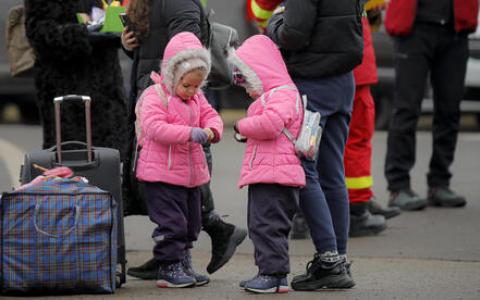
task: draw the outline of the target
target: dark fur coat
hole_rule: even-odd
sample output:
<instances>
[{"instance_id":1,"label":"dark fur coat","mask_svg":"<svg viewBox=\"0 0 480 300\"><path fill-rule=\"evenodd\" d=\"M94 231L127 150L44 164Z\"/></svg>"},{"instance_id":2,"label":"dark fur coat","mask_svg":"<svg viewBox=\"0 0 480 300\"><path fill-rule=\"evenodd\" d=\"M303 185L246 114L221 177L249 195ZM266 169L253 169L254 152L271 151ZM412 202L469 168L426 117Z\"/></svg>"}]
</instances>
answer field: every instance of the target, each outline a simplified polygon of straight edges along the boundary
<instances>
[{"instance_id":1,"label":"dark fur coat","mask_svg":"<svg viewBox=\"0 0 480 300\"><path fill-rule=\"evenodd\" d=\"M53 97L70 94L89 95L92 99L92 129L93 145L119 149L123 160L125 153L124 149L127 142L127 112L121 71L119 63L118 52L120 41L119 37L95 38L87 32L86 25L78 24L76 18L76 12L85 12L85 7L91 7L95 1L87 0L25 0L26 16L26 30L27 36L36 53L35 72L35 81L37 92L37 101L40 111L43 128L43 147L47 148L55 144L55 131ZM75 140L85 141L85 120L83 103L65 103L62 107L62 141Z\"/></svg>"}]
</instances>

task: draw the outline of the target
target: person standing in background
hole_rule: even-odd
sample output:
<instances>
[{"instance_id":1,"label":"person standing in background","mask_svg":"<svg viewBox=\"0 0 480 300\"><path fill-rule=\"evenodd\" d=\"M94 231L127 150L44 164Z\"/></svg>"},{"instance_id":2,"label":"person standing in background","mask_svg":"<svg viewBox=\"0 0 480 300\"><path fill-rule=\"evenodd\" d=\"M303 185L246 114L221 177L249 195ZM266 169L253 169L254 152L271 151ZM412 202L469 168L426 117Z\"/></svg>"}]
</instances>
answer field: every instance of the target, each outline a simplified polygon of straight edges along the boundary
<instances>
[{"instance_id":1,"label":"person standing in background","mask_svg":"<svg viewBox=\"0 0 480 300\"><path fill-rule=\"evenodd\" d=\"M119 150L123 162L126 156L127 114L126 101L124 93L122 75L118 55L118 50L120 46L120 39L113 35L96 35L90 32L86 25L77 22L77 13L89 16L93 7L102 7L98 0L57 0L53 1L31 0L25 0L26 24L26 35L35 52L34 76L37 93L37 99L43 131L43 148L48 148L55 145L55 118L53 101L54 97L70 94L87 95L92 98L92 141L95 146L115 148ZM84 109L82 104L76 103L68 103L62 111L62 139L66 141L71 140L86 141Z\"/></svg>"},{"instance_id":2,"label":"person standing in background","mask_svg":"<svg viewBox=\"0 0 480 300\"><path fill-rule=\"evenodd\" d=\"M385 173L390 193L389 205L408 211L424 209L428 204L435 206L460 207L466 205L466 199L449 188L452 175L449 169L454 157L459 127L460 113L460 105L463 95L467 61L469 53L467 34L476 31L479 0L391 0L387 8L385 23L386 30L394 38L395 60L395 89L392 118L389 129L385 165ZM420 197L412 190L409 173L415 162L415 134L427 80L429 73L433 91L434 110L433 117L433 150L427 175L428 192L427 199Z\"/></svg>"},{"instance_id":3,"label":"person standing in background","mask_svg":"<svg viewBox=\"0 0 480 300\"><path fill-rule=\"evenodd\" d=\"M306 186L300 190L300 206L305 216L317 253L309 264L305 274L294 277L291 284L294 290L316 290L322 288L352 288L355 284L347 268L347 244L349 225L349 209L343 162L344 149L348 133L348 126L351 116L355 84L352 72L353 68L361 63L363 46L361 16L362 12L358 1L344 0L337 0L334 5L329 1L322 0L300 1L286 1L285 6L280 6L270 19L267 28L267 34L279 46L290 74L299 91L308 97L307 109L320 113L323 132L316 160L302 159L302 164L306 174ZM331 28L336 28L334 35Z\"/></svg>"},{"instance_id":4,"label":"person standing in background","mask_svg":"<svg viewBox=\"0 0 480 300\"><path fill-rule=\"evenodd\" d=\"M176 34L180 32L191 32L197 36L204 46L207 40L207 23L203 8L199 0L129 0L127 11L129 23L122 34L122 44L128 55L133 58L132 75L131 74L130 117L129 124L133 125L135 119L133 109L138 98L150 82L150 75L152 71L159 72L161 61L166 44ZM202 228L210 237L212 241L212 257L207 267L208 273L213 273L223 266L233 255L237 246L246 238L246 230L236 227L232 224L224 222L214 209L214 201L209 182L200 186L202 203ZM149 280L156 279L159 266L159 261L153 258L139 266L129 268L127 273L131 276ZM134 194L134 202L126 207L130 210L129 214L146 214L144 196L141 185L134 179L132 179L130 189ZM210 172L212 167L210 144L205 142L204 149ZM132 167L127 167L127 171L130 175ZM130 154L134 154L134 148L130 148Z\"/></svg>"},{"instance_id":5,"label":"person standing in background","mask_svg":"<svg viewBox=\"0 0 480 300\"><path fill-rule=\"evenodd\" d=\"M348 189L350 208L350 225L349 236L356 237L374 235L386 229L386 218L391 218L400 214L401 210L396 207L384 208L376 201L372 190L373 182L371 169L372 149L372 141L375 125L375 104L371 94L370 86L378 81L377 74L377 68L369 21L366 11L362 19L364 48L362 63L354 69L355 89L352 116L349 126L349 132L345 150L344 158L346 185ZM373 15L379 15L381 7L368 11Z\"/></svg>"}]
</instances>

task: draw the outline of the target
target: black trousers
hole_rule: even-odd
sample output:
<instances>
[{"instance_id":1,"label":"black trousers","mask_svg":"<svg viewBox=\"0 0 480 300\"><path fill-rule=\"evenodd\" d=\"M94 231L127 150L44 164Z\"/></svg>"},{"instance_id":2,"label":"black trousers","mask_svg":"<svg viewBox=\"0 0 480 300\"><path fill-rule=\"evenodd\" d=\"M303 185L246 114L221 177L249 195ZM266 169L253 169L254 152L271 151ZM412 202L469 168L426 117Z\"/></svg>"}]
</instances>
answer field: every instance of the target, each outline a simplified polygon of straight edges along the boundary
<instances>
[{"instance_id":1,"label":"black trousers","mask_svg":"<svg viewBox=\"0 0 480 300\"><path fill-rule=\"evenodd\" d=\"M259 269L259 274L266 275L284 275L290 272L288 248L288 235L290 230L293 217L298 208L299 194L299 188L291 187L275 184L253 184L248 186L248 212L247 219L249 236L254 245L254 250L255 262Z\"/></svg>"},{"instance_id":2,"label":"black trousers","mask_svg":"<svg viewBox=\"0 0 480 300\"><path fill-rule=\"evenodd\" d=\"M432 84L434 107L432 132L433 136L433 150L427 175L427 182L429 186L441 186L448 187L452 175L448 169L453 161L459 127L460 111L460 104L464 91L464 83L468 53L468 40L466 34L460 34L455 32L452 25L445 26L427 23L416 23L410 36L394 38L395 54L395 69L396 73L392 120L389 129L387 151L385 165L385 172L389 191L395 191L410 188L410 177L409 173L415 162L416 139L415 135L428 75Z\"/></svg>"},{"instance_id":3,"label":"black trousers","mask_svg":"<svg viewBox=\"0 0 480 300\"><path fill-rule=\"evenodd\" d=\"M201 211L200 206L201 199L199 187L190 188L159 182L145 182L144 187L145 197L148 213L151 221L157 225L152 234L152 237L155 242L153 253L155 258L163 263L173 263L181 260L185 254L185 251L191 249L194 241L196 241L201 228Z\"/></svg>"}]
</instances>

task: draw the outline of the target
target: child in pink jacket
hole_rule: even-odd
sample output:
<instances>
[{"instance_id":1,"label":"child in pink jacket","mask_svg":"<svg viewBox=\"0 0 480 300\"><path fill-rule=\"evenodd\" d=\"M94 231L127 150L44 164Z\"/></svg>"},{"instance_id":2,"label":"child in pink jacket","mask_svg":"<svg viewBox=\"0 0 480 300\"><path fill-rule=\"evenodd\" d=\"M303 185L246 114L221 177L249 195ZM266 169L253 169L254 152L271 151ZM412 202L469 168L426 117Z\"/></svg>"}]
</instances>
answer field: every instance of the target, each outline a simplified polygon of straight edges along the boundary
<instances>
[{"instance_id":1,"label":"child in pink jacket","mask_svg":"<svg viewBox=\"0 0 480 300\"><path fill-rule=\"evenodd\" d=\"M137 119L137 137L141 146L136 173L137 178L144 182L147 206L150 219L158 225L152 235L155 245L153 251L154 256L160 263L157 279L157 287L181 287L206 284L209 280L207 276L199 275L193 270L190 251L201 229L201 202L199 186L208 182L210 177L202 145L207 142L219 142L223 131L223 124L218 114L209 104L200 89L204 83L211 66L210 55L193 33L182 32L172 38L165 49L160 75L153 72L151 78L155 83L144 91L136 107Z\"/></svg>"},{"instance_id":2,"label":"child in pink jacket","mask_svg":"<svg viewBox=\"0 0 480 300\"><path fill-rule=\"evenodd\" d=\"M274 43L267 36L257 35L246 40L238 50L229 52L229 60L234 67L234 82L244 87L249 95L255 100L248 108L247 117L240 120L235 124L235 130L247 140L246 148L241 170L239 188L248 185L248 224L249 236L255 245L255 262L259 269L258 273L254 278L241 282L240 286L252 292L265 293L277 293L288 292L288 284L286 276L289 272L288 237L293 216L296 212L299 198L299 188L305 185L305 175L299 159L296 155L294 145L284 132L286 128L296 138L302 123L303 111L299 93L289 75L280 53Z\"/></svg>"}]
</instances>

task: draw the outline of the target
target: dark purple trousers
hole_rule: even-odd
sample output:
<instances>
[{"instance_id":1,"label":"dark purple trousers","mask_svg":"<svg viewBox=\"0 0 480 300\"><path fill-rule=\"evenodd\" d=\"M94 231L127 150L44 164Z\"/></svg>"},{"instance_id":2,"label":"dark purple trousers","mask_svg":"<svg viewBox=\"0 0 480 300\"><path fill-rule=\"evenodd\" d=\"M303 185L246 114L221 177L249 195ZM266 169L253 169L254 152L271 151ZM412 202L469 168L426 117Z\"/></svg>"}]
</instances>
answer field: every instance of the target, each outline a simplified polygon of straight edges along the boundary
<instances>
[{"instance_id":1,"label":"dark purple trousers","mask_svg":"<svg viewBox=\"0 0 480 300\"><path fill-rule=\"evenodd\" d=\"M159 182L145 182L145 191L147 208L150 220L157 225L152 235L155 245L153 251L154 257L161 262L167 264L177 262L183 258L185 251L193 247L193 242L197 240L198 235L201 229L201 196L199 187L191 188Z\"/></svg>"},{"instance_id":2,"label":"dark purple trousers","mask_svg":"<svg viewBox=\"0 0 480 300\"><path fill-rule=\"evenodd\" d=\"M298 208L299 194L298 188L274 184L253 184L248 186L248 228L249 236L254 245L254 250L255 262L259 269L259 274L266 275L281 275L288 274L290 270L288 248L288 237L291 227L293 217Z\"/></svg>"}]
</instances>

